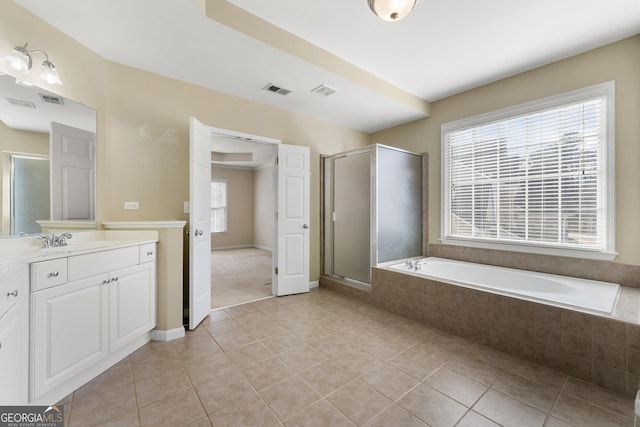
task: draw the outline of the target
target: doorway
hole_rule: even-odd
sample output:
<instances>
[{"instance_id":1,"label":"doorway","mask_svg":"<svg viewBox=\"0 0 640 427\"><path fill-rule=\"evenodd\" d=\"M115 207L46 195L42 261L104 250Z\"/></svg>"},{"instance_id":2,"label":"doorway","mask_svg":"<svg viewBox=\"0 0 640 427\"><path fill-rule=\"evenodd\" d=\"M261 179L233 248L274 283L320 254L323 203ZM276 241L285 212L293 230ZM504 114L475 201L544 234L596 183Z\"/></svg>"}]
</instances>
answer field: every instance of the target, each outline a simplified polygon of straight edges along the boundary
<instances>
[{"instance_id":1,"label":"doorway","mask_svg":"<svg viewBox=\"0 0 640 427\"><path fill-rule=\"evenodd\" d=\"M211 200L212 217L211 232L211 308L215 309L248 302L272 296L273 244L274 227L275 173L276 146L273 144L234 138L226 136L212 139Z\"/></svg>"}]
</instances>

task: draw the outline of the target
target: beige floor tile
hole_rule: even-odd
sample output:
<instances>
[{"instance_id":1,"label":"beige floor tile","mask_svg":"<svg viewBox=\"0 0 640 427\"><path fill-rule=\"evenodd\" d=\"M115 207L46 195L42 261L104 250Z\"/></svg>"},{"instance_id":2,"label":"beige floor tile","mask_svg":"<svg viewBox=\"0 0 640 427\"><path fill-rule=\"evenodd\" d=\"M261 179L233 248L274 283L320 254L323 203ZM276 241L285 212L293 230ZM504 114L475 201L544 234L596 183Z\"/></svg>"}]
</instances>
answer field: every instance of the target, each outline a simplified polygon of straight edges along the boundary
<instances>
[{"instance_id":1,"label":"beige floor tile","mask_svg":"<svg viewBox=\"0 0 640 427\"><path fill-rule=\"evenodd\" d=\"M258 363L274 355L260 342L254 342L243 347L239 347L229 350L226 354L238 367L242 369Z\"/></svg>"},{"instance_id":2,"label":"beige floor tile","mask_svg":"<svg viewBox=\"0 0 640 427\"><path fill-rule=\"evenodd\" d=\"M204 416L206 417L201 418L190 423L185 425L185 427L211 427L211 423L208 417Z\"/></svg>"},{"instance_id":3,"label":"beige floor tile","mask_svg":"<svg viewBox=\"0 0 640 427\"><path fill-rule=\"evenodd\" d=\"M170 341L150 341L130 355L131 362L142 361L140 360L151 361L162 360L168 358L176 357L177 353L172 342Z\"/></svg>"},{"instance_id":4,"label":"beige floor tile","mask_svg":"<svg viewBox=\"0 0 640 427\"><path fill-rule=\"evenodd\" d=\"M95 425L94 427L133 427L140 426L138 411L134 410L121 415L114 418Z\"/></svg>"},{"instance_id":5,"label":"beige floor tile","mask_svg":"<svg viewBox=\"0 0 640 427\"><path fill-rule=\"evenodd\" d=\"M419 383L416 379L385 363L368 371L360 377L360 379L380 392L391 400L396 401Z\"/></svg>"},{"instance_id":6,"label":"beige floor tile","mask_svg":"<svg viewBox=\"0 0 640 427\"><path fill-rule=\"evenodd\" d=\"M573 427L573 425L569 423L554 417L549 416L545 424L545 427Z\"/></svg>"},{"instance_id":7,"label":"beige floor tile","mask_svg":"<svg viewBox=\"0 0 640 427\"><path fill-rule=\"evenodd\" d=\"M323 355L309 346L305 345L304 346L296 347L288 351L278 355L278 357L294 371L299 372L319 364L328 359Z\"/></svg>"},{"instance_id":8,"label":"beige floor tile","mask_svg":"<svg viewBox=\"0 0 640 427\"><path fill-rule=\"evenodd\" d=\"M379 359L363 351L355 349L350 349L339 354L331 359L333 361L355 376L359 376L373 368L382 364L383 362Z\"/></svg>"},{"instance_id":9,"label":"beige floor tile","mask_svg":"<svg viewBox=\"0 0 640 427\"><path fill-rule=\"evenodd\" d=\"M220 353L205 359L184 363L184 366L192 384L197 385L211 381L219 377L233 373L238 369L234 363L230 360L226 354Z\"/></svg>"},{"instance_id":10,"label":"beige floor tile","mask_svg":"<svg viewBox=\"0 0 640 427\"><path fill-rule=\"evenodd\" d=\"M209 415L209 419L213 427L252 427L257 426L268 427L280 425L280 423L274 414L257 394L254 392L247 395L241 399Z\"/></svg>"},{"instance_id":11,"label":"beige floor tile","mask_svg":"<svg viewBox=\"0 0 640 427\"><path fill-rule=\"evenodd\" d=\"M492 385L501 374L502 370L490 365L488 365L466 354L464 354L446 363L446 367L451 370L459 373L479 382L489 386Z\"/></svg>"},{"instance_id":12,"label":"beige floor tile","mask_svg":"<svg viewBox=\"0 0 640 427\"><path fill-rule=\"evenodd\" d=\"M133 384L126 384L126 385L115 387L104 392L90 394L89 398L74 400L72 406L69 426L73 427L85 427L107 421L132 411L136 410L136 402Z\"/></svg>"},{"instance_id":13,"label":"beige floor tile","mask_svg":"<svg viewBox=\"0 0 640 427\"><path fill-rule=\"evenodd\" d=\"M111 388L127 384L133 383L133 379L132 368L130 363L114 365L113 366L74 392L74 398L79 399L96 392L102 392Z\"/></svg>"},{"instance_id":14,"label":"beige floor tile","mask_svg":"<svg viewBox=\"0 0 640 427\"><path fill-rule=\"evenodd\" d=\"M290 368L276 357L275 356L244 369L241 371L244 376L254 388L258 391L277 383L295 374Z\"/></svg>"},{"instance_id":15,"label":"beige floor tile","mask_svg":"<svg viewBox=\"0 0 640 427\"><path fill-rule=\"evenodd\" d=\"M239 333L245 331L244 327L236 320L229 316L229 318L227 319L212 323L205 323L204 325L213 338L234 333Z\"/></svg>"},{"instance_id":16,"label":"beige floor tile","mask_svg":"<svg viewBox=\"0 0 640 427\"><path fill-rule=\"evenodd\" d=\"M435 389L470 408L482 395L486 391L488 387L461 374L450 370L445 367L440 369L428 378L425 383Z\"/></svg>"},{"instance_id":17,"label":"beige floor tile","mask_svg":"<svg viewBox=\"0 0 640 427\"><path fill-rule=\"evenodd\" d=\"M231 349L231 348L240 347L256 341L258 340L252 335L247 332L239 332L225 335L215 338L215 340L220 347L221 347L223 351L227 351Z\"/></svg>"},{"instance_id":18,"label":"beige floor tile","mask_svg":"<svg viewBox=\"0 0 640 427\"><path fill-rule=\"evenodd\" d=\"M204 410L194 390L191 387L180 392L172 393L170 397L152 404L148 406L140 408L140 422L142 427L148 426L153 427L165 426L170 427L181 425L185 425L202 418L205 416Z\"/></svg>"},{"instance_id":19,"label":"beige floor tile","mask_svg":"<svg viewBox=\"0 0 640 427\"><path fill-rule=\"evenodd\" d=\"M431 426L453 426L466 412L467 408L450 398L423 383L404 396L398 403L402 407Z\"/></svg>"},{"instance_id":20,"label":"beige floor tile","mask_svg":"<svg viewBox=\"0 0 640 427\"><path fill-rule=\"evenodd\" d=\"M568 376L567 375L552 369L530 362L520 359L514 358L503 365L504 370L521 376L547 385L559 389L563 386Z\"/></svg>"},{"instance_id":21,"label":"beige floor tile","mask_svg":"<svg viewBox=\"0 0 640 427\"><path fill-rule=\"evenodd\" d=\"M222 353L223 351L221 347L217 344L215 340L210 340L194 342L177 350L180 358L183 362L187 363L199 361L206 359L213 355Z\"/></svg>"},{"instance_id":22,"label":"beige floor tile","mask_svg":"<svg viewBox=\"0 0 640 427\"><path fill-rule=\"evenodd\" d=\"M546 414L539 410L520 401L499 392L490 389L474 406L473 410L497 423L506 427L525 427L542 426L546 418Z\"/></svg>"},{"instance_id":23,"label":"beige floor tile","mask_svg":"<svg viewBox=\"0 0 640 427\"><path fill-rule=\"evenodd\" d=\"M329 403L323 399L306 408L301 412L288 419L284 422L285 426L290 427L354 427L353 423L339 411Z\"/></svg>"},{"instance_id":24,"label":"beige floor tile","mask_svg":"<svg viewBox=\"0 0 640 427\"><path fill-rule=\"evenodd\" d=\"M315 341L308 343L308 345L325 355L327 357L332 358L353 348L353 341L347 337L334 335L332 334Z\"/></svg>"},{"instance_id":25,"label":"beige floor tile","mask_svg":"<svg viewBox=\"0 0 640 427\"><path fill-rule=\"evenodd\" d=\"M620 396L597 386L572 377L569 377L562 391L584 399L596 405L614 412L625 417L632 419L634 415L634 399Z\"/></svg>"},{"instance_id":26,"label":"beige floor tile","mask_svg":"<svg viewBox=\"0 0 640 427\"><path fill-rule=\"evenodd\" d=\"M328 401L342 412L353 422L358 425L362 425L391 405L392 401L362 381L355 379L327 397Z\"/></svg>"},{"instance_id":27,"label":"beige floor tile","mask_svg":"<svg viewBox=\"0 0 640 427\"><path fill-rule=\"evenodd\" d=\"M367 427L387 427L391 426L414 427L428 427L426 424L405 410L394 404L367 422L364 426Z\"/></svg>"},{"instance_id":28,"label":"beige floor tile","mask_svg":"<svg viewBox=\"0 0 640 427\"><path fill-rule=\"evenodd\" d=\"M327 361L299 373L299 376L317 392L322 396L326 396L335 391L353 379L353 376L334 362L327 360Z\"/></svg>"},{"instance_id":29,"label":"beige floor tile","mask_svg":"<svg viewBox=\"0 0 640 427\"><path fill-rule=\"evenodd\" d=\"M255 394L254 390L251 386L241 374L238 372L220 377L212 381L195 386L195 389L207 414L211 414L218 410L223 408L236 401Z\"/></svg>"},{"instance_id":30,"label":"beige floor tile","mask_svg":"<svg viewBox=\"0 0 640 427\"><path fill-rule=\"evenodd\" d=\"M413 347L408 350L389 360L390 365L421 381L445 365L452 357L451 353L435 350L431 351L422 347Z\"/></svg>"},{"instance_id":31,"label":"beige floor tile","mask_svg":"<svg viewBox=\"0 0 640 427\"><path fill-rule=\"evenodd\" d=\"M292 349L296 347L300 347L304 345L302 341L294 335L287 331L283 332L283 333L261 340L262 344L271 352L276 355L283 353Z\"/></svg>"},{"instance_id":32,"label":"beige floor tile","mask_svg":"<svg viewBox=\"0 0 640 427\"><path fill-rule=\"evenodd\" d=\"M185 345L201 341L211 340L212 338L206 328L201 324L194 330L186 330L184 337L172 340L171 342L174 346L174 348L178 348Z\"/></svg>"},{"instance_id":33,"label":"beige floor tile","mask_svg":"<svg viewBox=\"0 0 640 427\"><path fill-rule=\"evenodd\" d=\"M551 412L551 415L561 420L580 426L590 426L607 427L612 426L616 427L633 425L633 421L629 419L607 410L596 406L586 401L563 392L560 395L556 404Z\"/></svg>"},{"instance_id":34,"label":"beige floor tile","mask_svg":"<svg viewBox=\"0 0 640 427\"><path fill-rule=\"evenodd\" d=\"M259 394L274 412L280 420L284 420L300 412L307 407L321 399L321 396L297 376L292 376L284 380L260 391Z\"/></svg>"},{"instance_id":35,"label":"beige floor tile","mask_svg":"<svg viewBox=\"0 0 640 427\"><path fill-rule=\"evenodd\" d=\"M209 316L203 320L204 325L205 324L209 324L219 322L224 320L228 320L232 318L224 309L217 309L215 310L210 312Z\"/></svg>"},{"instance_id":36,"label":"beige floor tile","mask_svg":"<svg viewBox=\"0 0 640 427\"><path fill-rule=\"evenodd\" d=\"M134 380L142 379L154 375L173 372L179 372L183 371L183 365L178 356L174 354L174 356L158 359L153 358L147 359L138 358L131 361Z\"/></svg>"},{"instance_id":37,"label":"beige floor tile","mask_svg":"<svg viewBox=\"0 0 640 427\"><path fill-rule=\"evenodd\" d=\"M185 389L192 388L192 385L186 372L182 371L174 371L167 373L160 374L144 378L135 382L135 389L138 406L141 408L154 402L167 399L172 395Z\"/></svg>"},{"instance_id":38,"label":"beige floor tile","mask_svg":"<svg viewBox=\"0 0 640 427\"><path fill-rule=\"evenodd\" d=\"M475 412L470 410L460 421L455 427L500 427L500 425L479 414Z\"/></svg>"},{"instance_id":39,"label":"beige floor tile","mask_svg":"<svg viewBox=\"0 0 640 427\"><path fill-rule=\"evenodd\" d=\"M507 373L506 372L493 384L492 388L517 399L526 403L546 413L551 410L561 390L525 378L518 375Z\"/></svg>"}]
</instances>

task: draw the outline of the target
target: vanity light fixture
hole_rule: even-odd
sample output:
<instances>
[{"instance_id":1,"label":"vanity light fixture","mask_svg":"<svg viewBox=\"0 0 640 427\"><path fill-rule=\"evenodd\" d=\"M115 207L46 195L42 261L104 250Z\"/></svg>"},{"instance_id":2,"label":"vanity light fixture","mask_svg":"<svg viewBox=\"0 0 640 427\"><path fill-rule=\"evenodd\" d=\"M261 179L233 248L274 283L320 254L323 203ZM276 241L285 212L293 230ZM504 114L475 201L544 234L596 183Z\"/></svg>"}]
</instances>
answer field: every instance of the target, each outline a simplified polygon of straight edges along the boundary
<instances>
[{"instance_id":1,"label":"vanity light fixture","mask_svg":"<svg viewBox=\"0 0 640 427\"><path fill-rule=\"evenodd\" d=\"M17 46L6 56L2 60L2 62L20 72L29 72L32 66L32 53L40 53L45 56L45 60L42 62L40 74L40 78L49 84L63 85L56 69L52 62L50 62L47 53L42 50L27 50L27 43L23 46Z\"/></svg>"},{"instance_id":2,"label":"vanity light fixture","mask_svg":"<svg viewBox=\"0 0 640 427\"><path fill-rule=\"evenodd\" d=\"M368 4L373 13L383 20L389 22L396 22L406 17L412 10L418 1L419 0L368 0Z\"/></svg>"}]
</instances>

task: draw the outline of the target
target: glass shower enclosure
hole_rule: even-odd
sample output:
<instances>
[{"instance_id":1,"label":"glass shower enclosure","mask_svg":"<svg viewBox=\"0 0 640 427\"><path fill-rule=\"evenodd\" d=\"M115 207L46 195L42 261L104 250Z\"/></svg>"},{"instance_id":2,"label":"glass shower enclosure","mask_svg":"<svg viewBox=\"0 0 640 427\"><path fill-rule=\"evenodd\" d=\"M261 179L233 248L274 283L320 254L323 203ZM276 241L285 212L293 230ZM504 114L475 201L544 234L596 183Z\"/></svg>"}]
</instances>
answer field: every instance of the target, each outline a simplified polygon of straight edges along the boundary
<instances>
[{"instance_id":1,"label":"glass shower enclosure","mask_svg":"<svg viewBox=\"0 0 640 427\"><path fill-rule=\"evenodd\" d=\"M422 155L378 144L329 156L322 157L322 200L323 274L357 285L369 286L371 282L371 267L389 261L423 255L423 201L422 180L423 156Z\"/></svg>"}]
</instances>

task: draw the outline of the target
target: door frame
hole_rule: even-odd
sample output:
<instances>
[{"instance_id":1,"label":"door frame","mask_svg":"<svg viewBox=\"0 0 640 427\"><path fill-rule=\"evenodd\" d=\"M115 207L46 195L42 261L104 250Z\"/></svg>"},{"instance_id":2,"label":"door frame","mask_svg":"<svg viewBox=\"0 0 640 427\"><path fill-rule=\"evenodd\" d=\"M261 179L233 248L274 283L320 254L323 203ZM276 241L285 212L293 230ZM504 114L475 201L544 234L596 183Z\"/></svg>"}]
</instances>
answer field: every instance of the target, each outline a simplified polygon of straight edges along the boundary
<instances>
[{"instance_id":1,"label":"door frame","mask_svg":"<svg viewBox=\"0 0 640 427\"><path fill-rule=\"evenodd\" d=\"M277 242L278 232L278 222L276 218L275 212L277 212L278 192L278 169L275 160L278 155L277 151L278 147L281 143L281 140L227 129L208 126L212 136L224 137L262 144L268 144L272 145L273 151L273 173L272 177L273 197L273 208L274 210L272 232L272 256L271 281L272 285L271 290L272 295L277 295L278 275L274 272L276 271L278 256L278 246Z\"/></svg>"}]
</instances>

